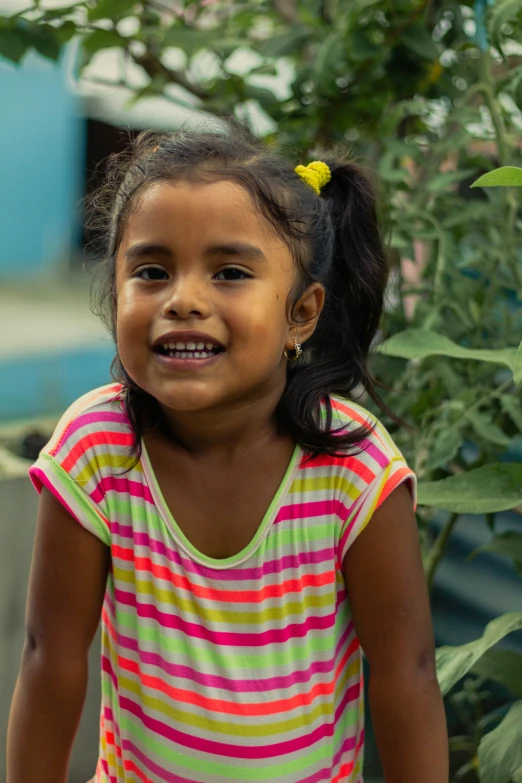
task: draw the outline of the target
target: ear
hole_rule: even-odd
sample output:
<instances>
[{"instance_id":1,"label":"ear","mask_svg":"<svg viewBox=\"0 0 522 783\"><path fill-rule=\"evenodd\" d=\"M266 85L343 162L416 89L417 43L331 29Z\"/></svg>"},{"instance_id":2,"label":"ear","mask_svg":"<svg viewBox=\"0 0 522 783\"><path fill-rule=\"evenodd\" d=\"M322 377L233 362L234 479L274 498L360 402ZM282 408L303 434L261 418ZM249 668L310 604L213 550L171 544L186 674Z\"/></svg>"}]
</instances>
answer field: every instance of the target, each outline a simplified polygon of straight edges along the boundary
<instances>
[{"instance_id":1,"label":"ear","mask_svg":"<svg viewBox=\"0 0 522 783\"><path fill-rule=\"evenodd\" d=\"M325 299L325 288L319 283L314 281L306 290L297 301L291 311L290 316L290 325L286 348L290 349L294 349L294 342L303 343L311 337L316 328L320 314L323 308Z\"/></svg>"}]
</instances>

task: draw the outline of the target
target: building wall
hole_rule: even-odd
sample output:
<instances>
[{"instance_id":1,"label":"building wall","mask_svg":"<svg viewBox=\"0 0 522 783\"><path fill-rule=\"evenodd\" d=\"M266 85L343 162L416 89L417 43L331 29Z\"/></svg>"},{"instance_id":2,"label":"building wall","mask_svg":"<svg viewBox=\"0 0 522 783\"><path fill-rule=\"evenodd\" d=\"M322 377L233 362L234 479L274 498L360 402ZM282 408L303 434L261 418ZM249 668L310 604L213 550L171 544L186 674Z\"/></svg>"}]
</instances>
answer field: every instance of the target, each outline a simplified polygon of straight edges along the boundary
<instances>
[{"instance_id":1,"label":"building wall","mask_svg":"<svg viewBox=\"0 0 522 783\"><path fill-rule=\"evenodd\" d=\"M84 121L78 112L78 99L67 88L67 74L74 52L70 49L58 65L33 53L27 55L18 67L0 57L0 237L0 280L17 280L21 277L38 276L55 272L67 263L79 244L80 237L77 201L81 197L84 141Z\"/></svg>"}]
</instances>

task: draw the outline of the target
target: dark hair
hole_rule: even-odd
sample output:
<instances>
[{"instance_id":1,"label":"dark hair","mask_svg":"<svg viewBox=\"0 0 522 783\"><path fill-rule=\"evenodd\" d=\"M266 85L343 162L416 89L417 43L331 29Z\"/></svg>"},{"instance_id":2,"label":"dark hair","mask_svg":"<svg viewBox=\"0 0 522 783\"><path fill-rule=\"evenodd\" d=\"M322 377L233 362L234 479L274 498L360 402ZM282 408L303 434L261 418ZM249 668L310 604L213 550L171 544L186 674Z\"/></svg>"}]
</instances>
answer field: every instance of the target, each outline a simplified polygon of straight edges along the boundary
<instances>
[{"instance_id":1,"label":"dark hair","mask_svg":"<svg viewBox=\"0 0 522 783\"><path fill-rule=\"evenodd\" d=\"M290 161L242 128L229 122L223 128L171 133L144 132L131 142L126 152L111 156L104 184L90 199L88 226L101 237L105 273L95 309L115 336L115 260L126 222L143 191L154 182L178 180L211 182L229 180L245 188L256 206L288 246L298 270L298 280L288 303L290 317L294 304L310 283L320 281L326 289L325 305L313 336L305 343L303 356L289 365L286 387L276 410L278 421L309 454L344 454L361 442L372 428L371 423L350 429L334 426L330 394L348 397L354 389L363 387L378 404L389 413L379 399L366 360L379 324L387 275L386 256L380 236L374 191L363 169L339 154L320 155L331 169L331 179L319 195L294 172L297 161ZM128 376L117 352L111 366L112 377L123 385L127 413L136 438L133 450L139 460L146 411L156 414L158 426L165 426L159 405ZM323 402L327 420L321 415Z\"/></svg>"}]
</instances>

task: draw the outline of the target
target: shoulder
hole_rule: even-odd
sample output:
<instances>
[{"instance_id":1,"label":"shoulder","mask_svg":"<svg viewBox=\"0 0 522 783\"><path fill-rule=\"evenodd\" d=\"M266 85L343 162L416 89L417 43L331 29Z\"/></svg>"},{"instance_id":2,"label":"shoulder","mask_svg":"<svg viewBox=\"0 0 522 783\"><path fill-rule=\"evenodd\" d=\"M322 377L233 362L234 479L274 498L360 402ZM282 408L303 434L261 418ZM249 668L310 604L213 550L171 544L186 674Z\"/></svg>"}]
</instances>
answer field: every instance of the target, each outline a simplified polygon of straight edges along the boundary
<instances>
[{"instance_id":1,"label":"shoulder","mask_svg":"<svg viewBox=\"0 0 522 783\"><path fill-rule=\"evenodd\" d=\"M341 427L350 430L364 428L367 432L366 436L357 447L359 459L373 460L385 467L388 462L394 459L404 459L402 454L384 425L376 416L359 404L347 399L335 396L329 396L332 408L332 428ZM348 460L350 455L346 455Z\"/></svg>"},{"instance_id":2,"label":"shoulder","mask_svg":"<svg viewBox=\"0 0 522 783\"><path fill-rule=\"evenodd\" d=\"M93 451L117 445L123 446L132 444L132 433L125 410L121 384L112 383L90 391L75 401L62 415L50 439L40 453L52 458L69 472L73 462L76 463Z\"/></svg>"},{"instance_id":3,"label":"shoulder","mask_svg":"<svg viewBox=\"0 0 522 783\"><path fill-rule=\"evenodd\" d=\"M342 482L347 494L348 505L357 502L362 503L365 498L377 496L379 504L397 485L406 481L416 504L416 481L414 473L388 431L376 416L359 404L347 399L331 395L330 400L332 411L332 429L354 430L363 427L367 434L343 456L336 457L325 455L312 461L311 465L319 467Z\"/></svg>"}]
</instances>

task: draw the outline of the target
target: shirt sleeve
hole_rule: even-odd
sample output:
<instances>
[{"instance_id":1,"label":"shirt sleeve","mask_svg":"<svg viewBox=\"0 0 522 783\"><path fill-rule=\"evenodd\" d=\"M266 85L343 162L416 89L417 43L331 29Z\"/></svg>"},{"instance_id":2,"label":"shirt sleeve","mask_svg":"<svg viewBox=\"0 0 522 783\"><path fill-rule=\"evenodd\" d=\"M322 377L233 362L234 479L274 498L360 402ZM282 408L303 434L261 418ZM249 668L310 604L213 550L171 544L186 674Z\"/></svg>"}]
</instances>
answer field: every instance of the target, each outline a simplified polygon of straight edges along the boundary
<instances>
[{"instance_id":1,"label":"shirt sleeve","mask_svg":"<svg viewBox=\"0 0 522 783\"><path fill-rule=\"evenodd\" d=\"M408 466L401 454L397 451L397 455L391 458L388 463L365 488L351 507L348 515L341 528L339 544L339 563L342 563L348 550L358 536L370 521L373 514L396 487L405 482L407 483L412 499L413 508L416 509L417 497L417 486L415 473Z\"/></svg>"},{"instance_id":2,"label":"shirt sleeve","mask_svg":"<svg viewBox=\"0 0 522 783\"><path fill-rule=\"evenodd\" d=\"M29 478L39 495L44 485L79 524L109 547L111 542L110 523L103 507L105 503L96 502L88 491L89 480L87 476L78 475L81 471L74 471L77 475L72 474L66 471L54 456L43 451L29 470Z\"/></svg>"}]
</instances>

